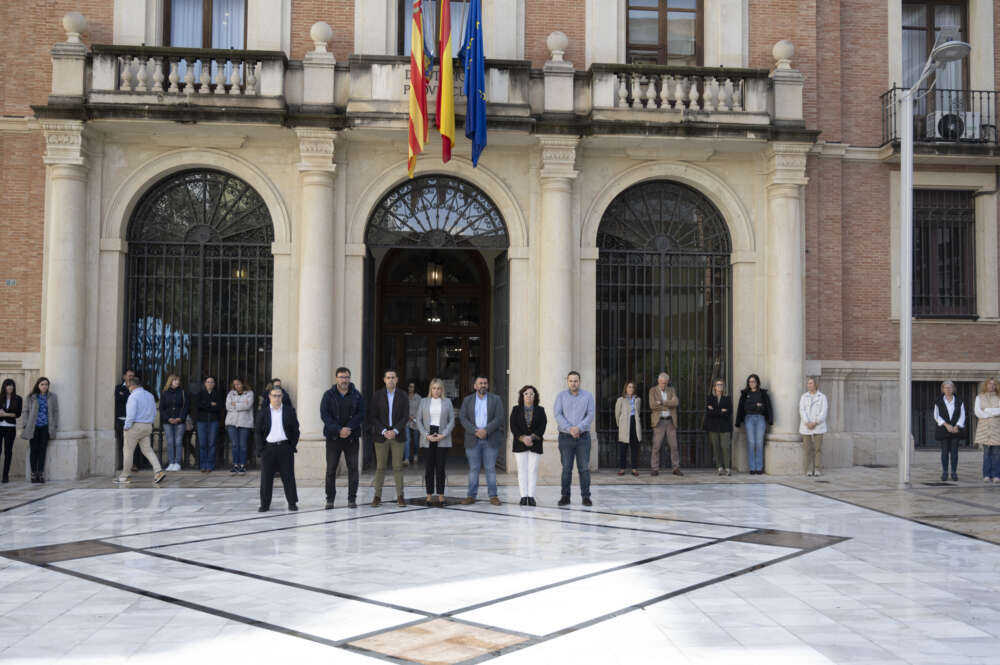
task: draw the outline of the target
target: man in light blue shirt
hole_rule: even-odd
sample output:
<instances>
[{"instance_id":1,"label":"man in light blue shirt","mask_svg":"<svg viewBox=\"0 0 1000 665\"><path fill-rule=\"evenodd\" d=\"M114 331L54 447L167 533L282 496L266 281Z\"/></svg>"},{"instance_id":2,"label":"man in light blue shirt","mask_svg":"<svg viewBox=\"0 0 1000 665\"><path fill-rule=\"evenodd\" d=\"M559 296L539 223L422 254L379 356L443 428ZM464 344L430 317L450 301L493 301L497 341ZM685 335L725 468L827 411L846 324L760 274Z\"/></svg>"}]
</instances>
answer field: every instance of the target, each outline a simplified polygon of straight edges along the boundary
<instances>
[{"instance_id":1,"label":"man in light blue shirt","mask_svg":"<svg viewBox=\"0 0 1000 665\"><path fill-rule=\"evenodd\" d=\"M591 451L590 428L593 422L595 413L595 402L592 394L580 388L581 378L579 372L571 371L567 377L568 390L560 392L556 398L554 406L555 417L558 425L558 442L562 466L560 507L570 504L570 492L574 459L578 470L583 505L592 506L590 487L591 476L589 466Z\"/></svg>"},{"instance_id":2,"label":"man in light blue shirt","mask_svg":"<svg viewBox=\"0 0 1000 665\"><path fill-rule=\"evenodd\" d=\"M126 405L126 413L124 425L123 462L122 474L115 481L123 485L131 482L127 471L129 462L132 458L137 444L154 470L154 484L160 483L165 476L159 461L151 447L150 438L156 413L156 404L153 396L142 387L138 378L133 376L128 379L129 396Z\"/></svg>"}]
</instances>

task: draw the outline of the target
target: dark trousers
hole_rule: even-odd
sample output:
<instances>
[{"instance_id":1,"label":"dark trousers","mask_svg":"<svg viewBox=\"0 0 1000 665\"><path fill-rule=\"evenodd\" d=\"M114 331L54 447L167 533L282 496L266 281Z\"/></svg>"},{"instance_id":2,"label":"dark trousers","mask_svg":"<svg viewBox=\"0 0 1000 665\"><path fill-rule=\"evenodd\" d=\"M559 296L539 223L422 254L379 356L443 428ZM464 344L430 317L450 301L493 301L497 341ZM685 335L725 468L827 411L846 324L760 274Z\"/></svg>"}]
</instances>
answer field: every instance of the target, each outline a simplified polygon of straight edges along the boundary
<instances>
[{"instance_id":1,"label":"dark trousers","mask_svg":"<svg viewBox=\"0 0 1000 665\"><path fill-rule=\"evenodd\" d=\"M43 473L45 463L46 451L49 440L49 431L48 424L44 426L36 426L33 437L30 441L30 468L32 473Z\"/></svg>"},{"instance_id":2,"label":"dark trousers","mask_svg":"<svg viewBox=\"0 0 1000 665\"><path fill-rule=\"evenodd\" d=\"M4 455L2 476L3 482L7 482L9 478L9 472L12 460L13 447L16 431L16 427L0 427L0 452Z\"/></svg>"},{"instance_id":3,"label":"dark trousers","mask_svg":"<svg viewBox=\"0 0 1000 665\"><path fill-rule=\"evenodd\" d=\"M298 500L294 472L294 454L291 446L286 442L274 444L266 443L261 454L261 507L269 508L272 496L274 474L276 470L280 473L286 499L289 504L297 504Z\"/></svg>"},{"instance_id":4,"label":"dark trousers","mask_svg":"<svg viewBox=\"0 0 1000 665\"><path fill-rule=\"evenodd\" d=\"M344 438L326 439L326 469L325 482L326 502L333 503L336 493L336 474L342 453L344 457L347 469L348 481L348 501L356 501L359 482L358 458L359 454L359 438Z\"/></svg>"},{"instance_id":5,"label":"dark trousers","mask_svg":"<svg viewBox=\"0 0 1000 665\"><path fill-rule=\"evenodd\" d=\"M439 442L429 442L429 447L423 451L425 456L425 480L426 494L430 495L434 494L443 495L445 491L445 482L446 478L445 469L445 464L450 448L444 447L439 447Z\"/></svg>"},{"instance_id":6,"label":"dark trousers","mask_svg":"<svg viewBox=\"0 0 1000 665\"><path fill-rule=\"evenodd\" d=\"M558 436L558 447L560 452L562 469L561 480L561 486L562 496L569 497L571 486L573 465L575 460L579 476L581 496L588 499L591 494L590 490L591 476L589 465L591 444L589 432L582 432L578 438L573 438L570 434L561 432Z\"/></svg>"},{"instance_id":7,"label":"dark trousers","mask_svg":"<svg viewBox=\"0 0 1000 665\"><path fill-rule=\"evenodd\" d=\"M959 439L943 439L939 441L941 449L941 458L942 472L947 474L949 458L951 462L951 469L953 474L957 474L958 455Z\"/></svg>"},{"instance_id":8,"label":"dark trousers","mask_svg":"<svg viewBox=\"0 0 1000 665\"><path fill-rule=\"evenodd\" d=\"M632 469L637 469L639 465L638 460L640 442L636 430L635 422L634 418L630 418L630 441L627 443L623 442L619 442L619 468L625 470L629 451L631 453Z\"/></svg>"}]
</instances>

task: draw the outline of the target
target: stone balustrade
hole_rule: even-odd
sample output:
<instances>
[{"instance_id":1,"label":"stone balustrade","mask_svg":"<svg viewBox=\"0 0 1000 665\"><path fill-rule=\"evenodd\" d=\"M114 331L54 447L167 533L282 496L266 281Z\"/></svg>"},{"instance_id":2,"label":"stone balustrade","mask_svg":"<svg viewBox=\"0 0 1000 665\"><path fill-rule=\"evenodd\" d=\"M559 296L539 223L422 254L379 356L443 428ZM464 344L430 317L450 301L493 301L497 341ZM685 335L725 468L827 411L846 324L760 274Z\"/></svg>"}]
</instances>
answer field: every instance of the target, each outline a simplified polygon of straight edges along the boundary
<instances>
[{"instance_id":1,"label":"stone balustrade","mask_svg":"<svg viewBox=\"0 0 1000 665\"><path fill-rule=\"evenodd\" d=\"M237 50L148 47L142 46L95 45L91 48L92 58L92 83L90 87L92 101L104 101L108 95L129 95L139 102L141 97L152 95L162 102L171 98L193 103L215 97L278 98L284 96L285 55L281 52Z\"/></svg>"}]
</instances>

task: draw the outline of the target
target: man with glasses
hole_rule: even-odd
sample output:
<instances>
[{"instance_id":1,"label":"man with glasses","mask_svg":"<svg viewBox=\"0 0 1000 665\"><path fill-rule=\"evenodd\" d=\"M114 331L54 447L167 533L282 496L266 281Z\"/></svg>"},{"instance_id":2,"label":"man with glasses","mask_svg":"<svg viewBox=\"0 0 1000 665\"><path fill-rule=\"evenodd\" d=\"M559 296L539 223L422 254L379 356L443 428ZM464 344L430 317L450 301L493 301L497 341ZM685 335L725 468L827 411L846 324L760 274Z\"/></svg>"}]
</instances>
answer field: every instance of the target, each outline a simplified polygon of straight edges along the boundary
<instances>
[{"instance_id":1,"label":"man with glasses","mask_svg":"<svg viewBox=\"0 0 1000 665\"><path fill-rule=\"evenodd\" d=\"M261 459L260 487L261 501L258 512L266 512L270 506L273 488L273 479L276 469L280 474L289 511L297 511L297 493L294 472L294 457L299 437L299 424L294 408L283 404L283 393L280 388L272 387L269 392L269 405L259 411L255 420L255 432L256 448Z\"/></svg>"}]
</instances>

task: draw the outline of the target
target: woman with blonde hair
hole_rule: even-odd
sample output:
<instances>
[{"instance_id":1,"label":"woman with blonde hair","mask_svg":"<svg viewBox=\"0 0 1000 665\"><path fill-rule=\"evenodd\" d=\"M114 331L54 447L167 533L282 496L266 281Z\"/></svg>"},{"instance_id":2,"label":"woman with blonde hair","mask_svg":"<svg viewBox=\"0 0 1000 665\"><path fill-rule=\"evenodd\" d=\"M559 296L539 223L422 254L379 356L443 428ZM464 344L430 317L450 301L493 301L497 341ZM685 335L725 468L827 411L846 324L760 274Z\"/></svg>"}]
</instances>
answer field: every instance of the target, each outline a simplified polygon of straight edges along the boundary
<instances>
[{"instance_id":1,"label":"woman with blonde hair","mask_svg":"<svg viewBox=\"0 0 1000 665\"><path fill-rule=\"evenodd\" d=\"M974 444L983 448L983 482L1000 483L1000 386L995 378L991 377L981 383L974 405L974 411L978 421Z\"/></svg>"},{"instance_id":2,"label":"woman with blonde hair","mask_svg":"<svg viewBox=\"0 0 1000 665\"><path fill-rule=\"evenodd\" d=\"M168 451L168 462L167 471L180 471L183 448L183 441L189 408L189 399L181 384L179 375L171 374L167 379L159 400L160 420L164 432Z\"/></svg>"},{"instance_id":3,"label":"woman with blonde hair","mask_svg":"<svg viewBox=\"0 0 1000 665\"><path fill-rule=\"evenodd\" d=\"M718 475L731 476L731 444L733 425L733 408L731 396L726 394L726 382L720 378L713 381L712 392L707 396L703 428L706 432L712 448Z\"/></svg>"},{"instance_id":4,"label":"woman with blonde hair","mask_svg":"<svg viewBox=\"0 0 1000 665\"><path fill-rule=\"evenodd\" d=\"M446 482L445 463L452 445L452 434L455 424L455 414L451 400L444 395L444 384L440 378L433 378L429 384L428 396L420 400L416 420L416 426L421 435L419 445L424 450L425 472L426 506L435 505L442 508ZM432 505L432 495L435 499Z\"/></svg>"},{"instance_id":5,"label":"woman with blonde hair","mask_svg":"<svg viewBox=\"0 0 1000 665\"><path fill-rule=\"evenodd\" d=\"M254 392L238 377L231 380L231 388L226 398L226 416L225 423L231 446L232 466L231 473L242 475L246 473L247 453L249 437L254 427L253 409L254 405Z\"/></svg>"},{"instance_id":6,"label":"woman with blonde hair","mask_svg":"<svg viewBox=\"0 0 1000 665\"><path fill-rule=\"evenodd\" d=\"M634 382L628 381L623 388L622 394L617 400L615 406L616 421L618 430L619 466L618 476L623 476L625 472L628 453L631 452L631 474L637 478L639 474L637 470L641 428L641 422L640 415L642 403L641 397L636 394L636 387Z\"/></svg>"}]
</instances>

